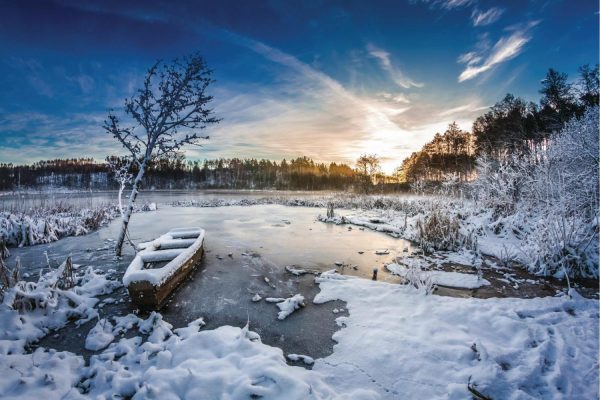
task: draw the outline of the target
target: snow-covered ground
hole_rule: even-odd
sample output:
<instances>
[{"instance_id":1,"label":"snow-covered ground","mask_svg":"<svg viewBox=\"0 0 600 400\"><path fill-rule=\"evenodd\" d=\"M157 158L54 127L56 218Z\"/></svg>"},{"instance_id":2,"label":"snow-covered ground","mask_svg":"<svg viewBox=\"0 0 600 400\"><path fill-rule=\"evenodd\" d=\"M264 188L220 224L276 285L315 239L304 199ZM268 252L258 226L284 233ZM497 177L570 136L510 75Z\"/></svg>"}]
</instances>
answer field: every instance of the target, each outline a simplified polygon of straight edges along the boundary
<instances>
[{"instance_id":1,"label":"snow-covered ground","mask_svg":"<svg viewBox=\"0 0 600 400\"><path fill-rule=\"evenodd\" d=\"M570 296L529 299L469 299L428 296L412 287L373 281L326 272L315 279L322 289L313 302L320 303L338 299L346 302L349 315L336 318L341 329L332 336L336 343L332 356L314 360L307 354L288 354L288 359L314 363L313 370L288 365L281 349L262 344L259 336L248 328L226 326L203 331L203 319L194 320L186 328L174 329L157 312L144 319L131 314L100 319L87 335L86 347L97 352L87 364L81 355L38 348L31 354L25 346L48 332L66 324L68 319L82 320L97 317L95 296L108 293L118 286L118 281L82 267L75 288L63 291L55 287L58 272L47 273L37 285L28 287L47 305L19 312L9 307L14 294L10 288L0 311L2 326L0 341L0 391L4 398L37 398L52 399L105 398L119 396L141 399L249 398L284 399L385 399L405 398L462 399L470 398L469 388L493 399L515 399L598 398L598 301L581 298L574 290Z\"/></svg>"},{"instance_id":2,"label":"snow-covered ground","mask_svg":"<svg viewBox=\"0 0 600 400\"><path fill-rule=\"evenodd\" d=\"M580 298L575 292L572 298L567 297L526 299L470 299L427 296L410 287L326 274L319 278L321 292L315 299L316 303L340 298L348 303L349 317L338 317L338 323L345 326L333 336L338 343L330 357L316 360L314 370L331 378L327 381L335 387L371 389L383 398L443 398L462 399L469 398L467 383L471 383L481 393L493 399L515 399L598 398L598 301Z\"/></svg>"}]
</instances>

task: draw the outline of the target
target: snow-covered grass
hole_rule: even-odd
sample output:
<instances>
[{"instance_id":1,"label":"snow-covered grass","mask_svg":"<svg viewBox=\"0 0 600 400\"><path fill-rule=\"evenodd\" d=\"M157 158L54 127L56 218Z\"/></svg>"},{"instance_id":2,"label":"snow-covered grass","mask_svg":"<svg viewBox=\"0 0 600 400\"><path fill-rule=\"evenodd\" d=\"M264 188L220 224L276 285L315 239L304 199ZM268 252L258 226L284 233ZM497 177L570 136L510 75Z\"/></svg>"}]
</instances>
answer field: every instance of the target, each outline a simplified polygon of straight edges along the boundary
<instances>
[{"instance_id":1,"label":"snow-covered grass","mask_svg":"<svg viewBox=\"0 0 600 400\"><path fill-rule=\"evenodd\" d=\"M54 242L64 237L84 235L101 227L120 215L119 211L117 206L105 204L94 208L79 208L72 205L58 203L49 206L34 208L22 212L10 211L0 211L0 240L11 246L30 246L38 244ZM137 206L135 211L155 211L157 206L153 203Z\"/></svg>"},{"instance_id":2,"label":"snow-covered grass","mask_svg":"<svg viewBox=\"0 0 600 400\"><path fill-rule=\"evenodd\" d=\"M103 206L93 209L77 209L72 206L31 209L26 213L14 213L0 210L0 239L10 246L28 246L55 241L63 237L83 235L110 221L117 216L117 207Z\"/></svg>"},{"instance_id":3,"label":"snow-covered grass","mask_svg":"<svg viewBox=\"0 0 600 400\"><path fill-rule=\"evenodd\" d=\"M398 211L417 212L419 208L418 203L420 201L428 202L427 198L412 196L384 195L379 196L373 195L365 195L350 193L334 193L329 195L308 197L271 196L259 198L223 199L214 198L208 199L177 201L170 203L174 206L185 207L215 207L238 206L268 205L272 204L283 205L292 207L296 206L301 207L326 208L331 205L335 208L352 209L393 209Z\"/></svg>"},{"instance_id":4,"label":"snow-covered grass","mask_svg":"<svg viewBox=\"0 0 600 400\"><path fill-rule=\"evenodd\" d=\"M61 328L69 321L76 320L77 325L97 317L98 313L94 308L98 301L97 296L107 294L121 286L120 282L113 280L89 267L82 272L75 275L76 285L70 289L61 289L61 281L64 276L65 262L60 267L41 275L37 282L18 281L14 286L4 290L0 307L0 340L21 340L25 344L30 344L45 336L49 331Z\"/></svg>"}]
</instances>

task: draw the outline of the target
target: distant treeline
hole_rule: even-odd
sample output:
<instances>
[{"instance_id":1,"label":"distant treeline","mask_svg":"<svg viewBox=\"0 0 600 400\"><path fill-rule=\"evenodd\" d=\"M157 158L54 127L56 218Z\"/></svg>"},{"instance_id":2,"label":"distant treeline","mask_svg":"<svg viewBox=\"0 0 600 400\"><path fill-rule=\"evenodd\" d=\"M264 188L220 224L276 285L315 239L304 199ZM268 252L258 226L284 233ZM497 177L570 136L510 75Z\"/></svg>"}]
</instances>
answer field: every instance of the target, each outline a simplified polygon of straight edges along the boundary
<instances>
[{"instance_id":1,"label":"distant treeline","mask_svg":"<svg viewBox=\"0 0 600 400\"><path fill-rule=\"evenodd\" d=\"M542 82L540 92L542 96L538 105L508 94L485 114L476 119L472 128L472 133L461 131L456 124L451 124L443 134L436 134L433 140L424 145L422 149L404 160L395 173L399 181L408 183L421 182L439 182L447 179L450 173L454 179L462 181L470 180L474 177L475 159L480 156L486 156L498 160L513 155L523 155L546 141L550 134L558 130L573 117L580 117L588 107L599 104L599 77L598 64L593 68L585 65L579 68L579 78L574 82L569 84L567 75L550 68Z\"/></svg>"},{"instance_id":2,"label":"distant treeline","mask_svg":"<svg viewBox=\"0 0 600 400\"><path fill-rule=\"evenodd\" d=\"M301 157L288 161L284 159L280 162L261 159L219 159L202 161L187 161L181 158L155 160L145 175L144 188L167 189L213 188L246 189L331 190L348 190L355 186L358 178L355 170L346 164L334 163L317 163L306 157ZM29 165L0 164L0 189L7 190L45 186L56 186L96 190L118 188L118 183L113 179L107 163L101 163L89 158L42 161ZM112 162L120 163L117 157L111 157ZM133 173L137 172L133 166Z\"/></svg>"}]
</instances>

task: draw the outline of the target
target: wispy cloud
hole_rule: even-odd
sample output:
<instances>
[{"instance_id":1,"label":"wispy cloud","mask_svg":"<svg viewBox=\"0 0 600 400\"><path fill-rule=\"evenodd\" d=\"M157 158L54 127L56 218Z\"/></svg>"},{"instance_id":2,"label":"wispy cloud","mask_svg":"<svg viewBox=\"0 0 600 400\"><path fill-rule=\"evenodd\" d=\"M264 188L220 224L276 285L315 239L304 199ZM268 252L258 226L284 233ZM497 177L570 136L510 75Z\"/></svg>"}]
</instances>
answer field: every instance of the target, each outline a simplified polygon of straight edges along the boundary
<instances>
[{"instance_id":1,"label":"wispy cloud","mask_svg":"<svg viewBox=\"0 0 600 400\"><path fill-rule=\"evenodd\" d=\"M443 117L451 116L459 114L463 116L466 114L474 113L490 108L487 106L481 106L475 103L470 103L452 108L439 113L438 116Z\"/></svg>"},{"instance_id":2,"label":"wispy cloud","mask_svg":"<svg viewBox=\"0 0 600 400\"><path fill-rule=\"evenodd\" d=\"M450 10L453 9L463 7L470 5L476 1L474 0L413 0L413 2L419 2L429 4L433 7L437 7Z\"/></svg>"},{"instance_id":3,"label":"wispy cloud","mask_svg":"<svg viewBox=\"0 0 600 400\"><path fill-rule=\"evenodd\" d=\"M367 47L369 54L377 59L384 70L388 72L393 81L398 85L404 88L419 87L423 87L423 83L416 82L408 77L398 68L394 66L391 62L390 57L390 53L375 46L370 43Z\"/></svg>"},{"instance_id":4,"label":"wispy cloud","mask_svg":"<svg viewBox=\"0 0 600 400\"><path fill-rule=\"evenodd\" d=\"M385 92L384 92L377 94L387 100L392 102L409 104L411 102L407 97L407 96L401 93L396 93L396 94Z\"/></svg>"},{"instance_id":5,"label":"wispy cloud","mask_svg":"<svg viewBox=\"0 0 600 400\"><path fill-rule=\"evenodd\" d=\"M531 40L528 30L539 23L538 21L533 21L521 28L514 28L509 36L505 36L498 40L484 60L484 55L474 52L466 53L458 57L458 62L468 64L459 76L457 81L463 82L474 78L480 74L489 70L501 63L505 62L514 58L522 52L526 44Z\"/></svg>"},{"instance_id":6,"label":"wispy cloud","mask_svg":"<svg viewBox=\"0 0 600 400\"><path fill-rule=\"evenodd\" d=\"M461 7L469 5L474 2L472 1L474 0L442 0L438 2L442 5L442 7L449 9Z\"/></svg>"},{"instance_id":7,"label":"wispy cloud","mask_svg":"<svg viewBox=\"0 0 600 400\"><path fill-rule=\"evenodd\" d=\"M486 11L482 11L475 9L472 14L472 21L474 26L484 26L489 25L497 21L503 14L504 10L496 7L493 7Z\"/></svg>"},{"instance_id":8,"label":"wispy cloud","mask_svg":"<svg viewBox=\"0 0 600 400\"><path fill-rule=\"evenodd\" d=\"M21 70L25 76L26 79L34 90L41 95L48 98L54 98L54 91L51 85L44 78L44 67L35 59L30 58L26 59L18 57L11 57L8 62L16 69Z\"/></svg>"}]
</instances>

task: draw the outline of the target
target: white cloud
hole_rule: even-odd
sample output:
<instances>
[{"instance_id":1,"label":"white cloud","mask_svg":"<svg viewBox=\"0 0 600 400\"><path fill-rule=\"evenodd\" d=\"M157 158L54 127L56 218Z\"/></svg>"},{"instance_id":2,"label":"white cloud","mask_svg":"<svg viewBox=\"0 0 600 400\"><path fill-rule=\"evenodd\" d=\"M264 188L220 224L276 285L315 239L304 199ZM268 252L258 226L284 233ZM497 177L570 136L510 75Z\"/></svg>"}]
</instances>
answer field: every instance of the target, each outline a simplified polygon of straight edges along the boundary
<instances>
[{"instance_id":1,"label":"white cloud","mask_svg":"<svg viewBox=\"0 0 600 400\"><path fill-rule=\"evenodd\" d=\"M519 29L515 29L511 35L500 39L489 52L489 53L483 62L484 57L480 54L474 52L470 52L462 55L458 58L458 62L467 64L467 66L459 76L457 81L463 82L474 78L480 74L489 70L501 63L505 62L514 58L522 52L526 44L530 41L531 37L528 33L528 29L536 25L540 21L535 21L528 24L523 28Z\"/></svg>"},{"instance_id":2,"label":"white cloud","mask_svg":"<svg viewBox=\"0 0 600 400\"><path fill-rule=\"evenodd\" d=\"M411 102L407 97L407 96L401 93L396 93L396 94L385 92L384 92L377 94L387 100L392 102L409 104Z\"/></svg>"},{"instance_id":3,"label":"white cloud","mask_svg":"<svg viewBox=\"0 0 600 400\"><path fill-rule=\"evenodd\" d=\"M449 10L452 9L467 6L475 2L475 0L415 0L426 4L430 4L433 7L438 7Z\"/></svg>"},{"instance_id":4,"label":"white cloud","mask_svg":"<svg viewBox=\"0 0 600 400\"><path fill-rule=\"evenodd\" d=\"M452 108L439 113L438 116L443 117L460 114L463 116L466 114L470 114L478 112L483 110L489 108L488 106L481 106L475 103L469 103L463 105Z\"/></svg>"},{"instance_id":5,"label":"white cloud","mask_svg":"<svg viewBox=\"0 0 600 400\"><path fill-rule=\"evenodd\" d=\"M484 26L489 25L495 22L500 18L504 11L505 10L495 7L493 7L486 11L482 11L475 9L472 14L472 21L474 26Z\"/></svg>"},{"instance_id":6,"label":"white cloud","mask_svg":"<svg viewBox=\"0 0 600 400\"><path fill-rule=\"evenodd\" d=\"M446 1L441 1L441 5L445 8L450 9L461 7L469 5L474 1L472 0L444 0Z\"/></svg>"},{"instance_id":7,"label":"white cloud","mask_svg":"<svg viewBox=\"0 0 600 400\"><path fill-rule=\"evenodd\" d=\"M423 83L416 82L408 77L399 69L392 64L390 59L390 55L387 51L380 49L370 43L367 47L369 54L374 57L379 61L381 68L388 72L393 81L398 85L404 88L419 87L423 87Z\"/></svg>"},{"instance_id":8,"label":"white cloud","mask_svg":"<svg viewBox=\"0 0 600 400\"><path fill-rule=\"evenodd\" d=\"M480 62L482 58L479 56L477 52L473 51L466 53L459 56L457 60L459 63L463 63L469 65L475 64Z\"/></svg>"}]
</instances>

